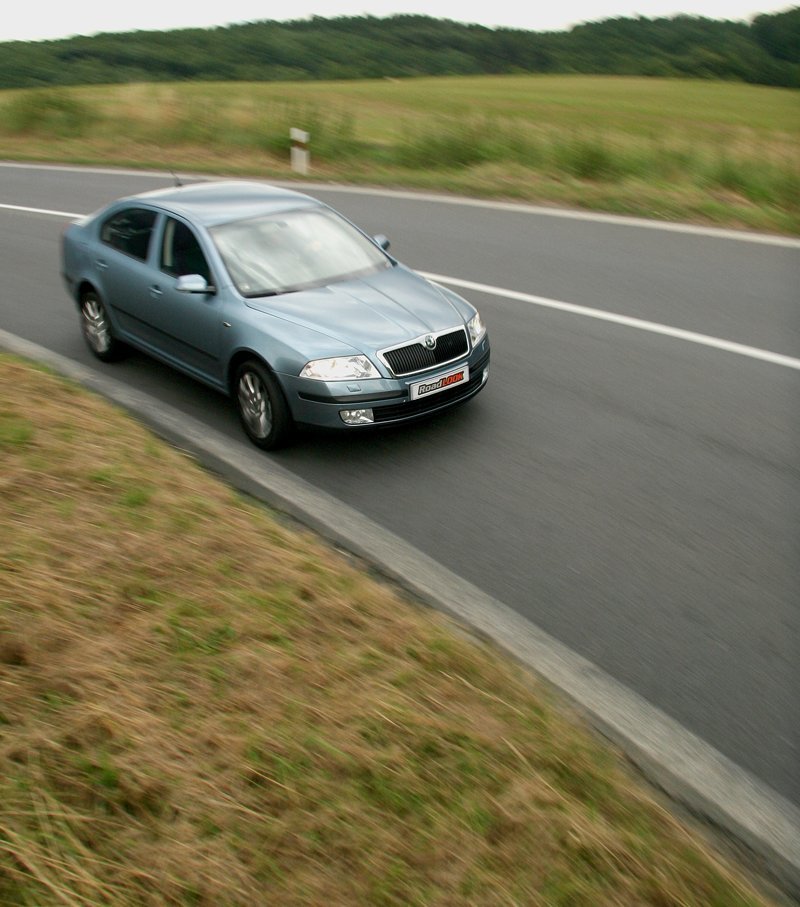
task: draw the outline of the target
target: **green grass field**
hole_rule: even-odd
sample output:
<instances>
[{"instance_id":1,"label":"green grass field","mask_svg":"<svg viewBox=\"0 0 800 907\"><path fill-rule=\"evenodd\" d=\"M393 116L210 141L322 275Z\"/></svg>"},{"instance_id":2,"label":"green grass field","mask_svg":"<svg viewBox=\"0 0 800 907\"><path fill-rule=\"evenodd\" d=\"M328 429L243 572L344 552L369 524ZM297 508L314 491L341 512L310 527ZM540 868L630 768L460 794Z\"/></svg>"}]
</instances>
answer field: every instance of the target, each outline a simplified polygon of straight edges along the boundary
<instances>
[{"instance_id":1,"label":"green grass field","mask_svg":"<svg viewBox=\"0 0 800 907\"><path fill-rule=\"evenodd\" d=\"M311 132L312 178L429 189L581 207L667 219L704 222L800 234L800 95L797 91L723 82L587 76L483 76L327 83L182 83L84 87L65 90L9 91L0 94L0 156L11 159L64 160L287 178L290 125Z\"/></svg>"}]
</instances>

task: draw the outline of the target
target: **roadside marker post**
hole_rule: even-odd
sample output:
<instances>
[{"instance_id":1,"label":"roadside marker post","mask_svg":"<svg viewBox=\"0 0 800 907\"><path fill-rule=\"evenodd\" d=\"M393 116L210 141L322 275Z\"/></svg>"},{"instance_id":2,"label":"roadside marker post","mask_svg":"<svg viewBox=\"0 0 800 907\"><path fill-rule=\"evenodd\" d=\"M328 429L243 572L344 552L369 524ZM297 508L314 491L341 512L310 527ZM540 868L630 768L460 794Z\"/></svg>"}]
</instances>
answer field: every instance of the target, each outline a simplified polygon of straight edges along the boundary
<instances>
[{"instance_id":1,"label":"roadside marker post","mask_svg":"<svg viewBox=\"0 0 800 907\"><path fill-rule=\"evenodd\" d=\"M292 170L303 175L307 174L309 170L310 154L308 146L310 138L310 134L306 131L293 127L290 129L291 149L291 153L290 158Z\"/></svg>"}]
</instances>

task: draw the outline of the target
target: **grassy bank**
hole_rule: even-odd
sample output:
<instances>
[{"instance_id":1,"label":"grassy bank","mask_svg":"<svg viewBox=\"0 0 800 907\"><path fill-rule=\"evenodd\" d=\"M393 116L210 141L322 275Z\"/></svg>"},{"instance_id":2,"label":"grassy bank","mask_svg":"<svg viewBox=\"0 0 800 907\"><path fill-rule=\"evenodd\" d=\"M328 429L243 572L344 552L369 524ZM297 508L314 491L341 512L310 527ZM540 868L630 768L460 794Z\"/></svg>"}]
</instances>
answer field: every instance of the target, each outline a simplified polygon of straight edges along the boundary
<instances>
[{"instance_id":1,"label":"grassy bank","mask_svg":"<svg viewBox=\"0 0 800 907\"><path fill-rule=\"evenodd\" d=\"M591 735L531 677L439 616L410 603L316 540L241 498L116 410L59 378L0 356L0 756L0 902L5 904L164 905L346 904L393 905L753 905L766 903L713 849L660 805L615 753Z\"/></svg>"},{"instance_id":2,"label":"grassy bank","mask_svg":"<svg viewBox=\"0 0 800 907\"><path fill-rule=\"evenodd\" d=\"M800 131L800 108L796 91L732 83L589 76L504 76L319 83L195 83L130 85L0 93L0 157L116 164L286 178L288 170L289 127L296 126L311 132L313 178L421 188L580 207L659 218L696 221L800 234L800 167L796 152Z\"/></svg>"}]
</instances>

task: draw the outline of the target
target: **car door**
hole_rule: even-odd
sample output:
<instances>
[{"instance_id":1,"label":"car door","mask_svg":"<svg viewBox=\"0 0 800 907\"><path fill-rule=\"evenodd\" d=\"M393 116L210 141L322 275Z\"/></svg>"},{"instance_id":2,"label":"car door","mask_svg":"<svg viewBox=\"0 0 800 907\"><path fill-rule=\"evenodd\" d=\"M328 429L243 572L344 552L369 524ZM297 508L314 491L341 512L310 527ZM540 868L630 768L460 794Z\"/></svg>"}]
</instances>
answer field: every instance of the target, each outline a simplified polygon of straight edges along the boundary
<instances>
[{"instance_id":1,"label":"car door","mask_svg":"<svg viewBox=\"0 0 800 907\"><path fill-rule=\"evenodd\" d=\"M165 215L157 232L156 268L148 289L151 300L149 322L160 351L188 370L216 382L223 379L220 357L223 302L216 288L217 284L197 233L189 224L175 217ZM178 279L190 275L199 275L206 283L210 292L189 292L178 289Z\"/></svg>"},{"instance_id":2,"label":"car door","mask_svg":"<svg viewBox=\"0 0 800 907\"><path fill-rule=\"evenodd\" d=\"M94 259L95 280L114 323L130 339L149 345L153 339L148 323L151 297L149 290L153 275L149 261L157 214L154 210L135 206L128 206L112 212L101 224Z\"/></svg>"}]
</instances>

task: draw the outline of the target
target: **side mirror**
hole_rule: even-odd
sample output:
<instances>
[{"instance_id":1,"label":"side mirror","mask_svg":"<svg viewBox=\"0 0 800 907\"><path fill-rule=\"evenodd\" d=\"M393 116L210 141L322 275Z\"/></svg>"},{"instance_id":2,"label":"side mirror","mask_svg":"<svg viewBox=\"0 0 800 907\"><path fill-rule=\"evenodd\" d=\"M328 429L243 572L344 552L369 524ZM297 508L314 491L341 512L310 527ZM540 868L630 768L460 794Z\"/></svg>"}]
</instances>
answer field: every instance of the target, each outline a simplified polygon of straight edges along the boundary
<instances>
[{"instance_id":1,"label":"side mirror","mask_svg":"<svg viewBox=\"0 0 800 907\"><path fill-rule=\"evenodd\" d=\"M216 292L216 288L212 285L209 285L205 278L199 274L182 275L177 278L176 289L180 292L192 294L212 294Z\"/></svg>"},{"instance_id":2,"label":"side mirror","mask_svg":"<svg viewBox=\"0 0 800 907\"><path fill-rule=\"evenodd\" d=\"M390 247L390 241L384 234L378 234L373 237L373 241L383 250L387 252Z\"/></svg>"}]
</instances>

